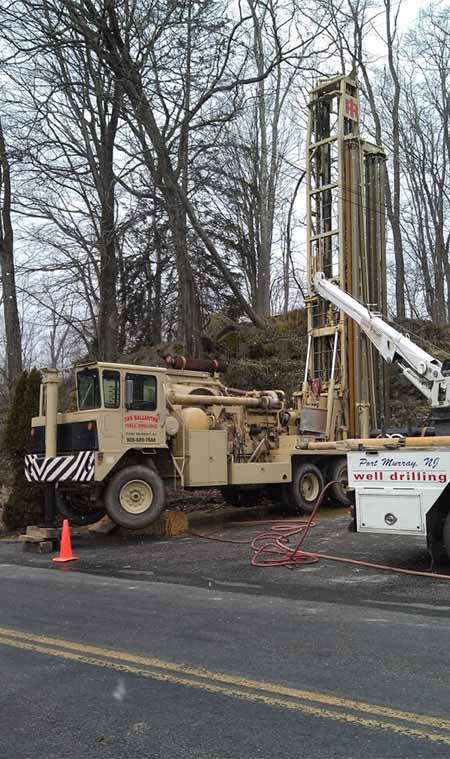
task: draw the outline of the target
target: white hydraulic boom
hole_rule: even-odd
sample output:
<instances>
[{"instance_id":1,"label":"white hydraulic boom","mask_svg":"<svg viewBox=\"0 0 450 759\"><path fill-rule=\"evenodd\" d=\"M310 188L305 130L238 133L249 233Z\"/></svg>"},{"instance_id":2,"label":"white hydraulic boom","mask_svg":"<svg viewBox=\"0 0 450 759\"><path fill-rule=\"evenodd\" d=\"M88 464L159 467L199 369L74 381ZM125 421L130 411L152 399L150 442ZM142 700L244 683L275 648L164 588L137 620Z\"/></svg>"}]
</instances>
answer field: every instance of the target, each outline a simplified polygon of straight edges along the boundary
<instances>
[{"instance_id":1,"label":"white hydraulic boom","mask_svg":"<svg viewBox=\"0 0 450 759\"><path fill-rule=\"evenodd\" d=\"M313 281L313 288L322 297L336 306L358 324L362 332L366 334L368 338L388 364L396 362L404 375L428 400L432 407L450 406L450 373L446 361L444 364L413 343L410 338L396 330L388 324L376 313L372 313L364 306L334 283L326 278L322 272L316 272Z\"/></svg>"}]
</instances>

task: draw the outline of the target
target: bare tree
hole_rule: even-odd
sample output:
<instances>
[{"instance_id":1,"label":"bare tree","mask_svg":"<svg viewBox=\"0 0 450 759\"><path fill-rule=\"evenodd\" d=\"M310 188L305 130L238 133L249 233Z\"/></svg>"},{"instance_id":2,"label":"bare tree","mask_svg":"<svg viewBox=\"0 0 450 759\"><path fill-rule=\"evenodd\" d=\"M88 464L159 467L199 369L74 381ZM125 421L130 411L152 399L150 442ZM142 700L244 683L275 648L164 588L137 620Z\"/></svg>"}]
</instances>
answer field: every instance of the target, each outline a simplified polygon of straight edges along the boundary
<instances>
[{"instance_id":1,"label":"bare tree","mask_svg":"<svg viewBox=\"0 0 450 759\"><path fill-rule=\"evenodd\" d=\"M89 51L82 54L77 50L52 49L50 38L46 55L39 58L39 69L31 80L26 72L19 71L14 82L19 85L28 105L32 129L25 119L21 133L28 133L26 143L32 183L25 201L27 210L51 221L73 238L77 236L81 251L87 247L96 266L96 250L99 258L97 282L99 293L95 296L96 354L101 360L114 360L117 350L118 316L116 292L118 231L116 220L114 152L119 120L121 97L120 88L103 69L95 55ZM73 223L77 215L86 217L83 225ZM48 180L46 191L42 190L42 177ZM42 103L42 91L46 92L46 101Z\"/></svg>"},{"instance_id":2,"label":"bare tree","mask_svg":"<svg viewBox=\"0 0 450 759\"><path fill-rule=\"evenodd\" d=\"M192 227L203 243L227 284L246 312L255 323L262 325L262 320L242 295L220 253L200 221L194 206L180 180L171 153L170 135L161 126L145 85L145 75L148 63L164 30L174 15L176 6L172 4L154 3L150 9L135 4L125 16L121 8L110 2L95 4L89 0L72 1L61 6L52 2L37 3L27 10L33 14L40 13L40 24L44 17L50 25L56 43L62 45L73 44L73 35L89 50L95 50L121 83L135 123L140 131L143 153L153 176L157 177L174 230L183 225L178 212L181 204ZM279 41L273 56L262 73L247 73L248 49L246 36L250 17L241 16L228 32L210 69L202 91L191 104L188 112L183 112L183 119L193 130L218 117L211 112L212 106L230 100L241 87L252 84L269 75L289 52ZM230 66L233 62L233 55L238 62L236 72L230 77ZM181 258L185 257L181 244L174 240L177 253ZM156 89L161 83L157 78L154 82ZM236 49L242 52L236 59ZM20 4L13 3L17 11Z\"/></svg>"},{"instance_id":3,"label":"bare tree","mask_svg":"<svg viewBox=\"0 0 450 759\"><path fill-rule=\"evenodd\" d=\"M385 144L389 150L389 163L390 171L387 175L385 193L387 215L392 233L395 264L395 287L396 309L398 318L405 318L405 271L401 216L401 176L400 109L401 87L398 18L401 3L392 4L392 0L383 0L381 8L370 0L347 0L343 3L327 0L333 22L338 25L339 33L335 36L341 48L340 55L342 66L347 56L350 66L357 66L362 77L364 92L369 104L377 144ZM369 36L384 36L387 64L377 77L377 66L371 61ZM384 30L380 33L380 11L384 19ZM348 32L342 33L341 23Z\"/></svg>"},{"instance_id":4,"label":"bare tree","mask_svg":"<svg viewBox=\"0 0 450 759\"><path fill-rule=\"evenodd\" d=\"M450 10L431 7L420 14L417 25L408 34L405 47L404 82L402 88L400 131L405 192L403 196L402 221L410 259L414 268L419 264L424 300L428 315L436 324L446 324L450 316L449 304L450 282L450 145L449 136L450 114Z\"/></svg>"},{"instance_id":5,"label":"bare tree","mask_svg":"<svg viewBox=\"0 0 450 759\"><path fill-rule=\"evenodd\" d=\"M6 339L7 367L8 383L12 386L22 371L22 357L21 334L16 292L14 258L14 240L11 214L12 196L10 160L8 156L1 119L0 120L0 200L1 204L0 227L0 265L3 295L3 305Z\"/></svg>"}]
</instances>

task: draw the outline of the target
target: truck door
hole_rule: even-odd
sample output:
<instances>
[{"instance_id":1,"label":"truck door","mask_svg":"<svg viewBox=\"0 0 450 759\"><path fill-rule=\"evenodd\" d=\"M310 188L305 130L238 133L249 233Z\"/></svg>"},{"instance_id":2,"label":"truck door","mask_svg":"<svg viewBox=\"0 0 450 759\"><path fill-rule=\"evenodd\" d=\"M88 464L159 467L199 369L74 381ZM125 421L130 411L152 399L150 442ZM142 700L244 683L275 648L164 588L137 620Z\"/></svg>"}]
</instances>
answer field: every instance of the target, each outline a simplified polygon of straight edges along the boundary
<instances>
[{"instance_id":1,"label":"truck door","mask_svg":"<svg viewBox=\"0 0 450 759\"><path fill-rule=\"evenodd\" d=\"M164 412L164 398L161 384L158 376L136 372L126 372L125 377L125 407L123 419L123 443L128 446L134 446L141 448L165 445Z\"/></svg>"},{"instance_id":2,"label":"truck door","mask_svg":"<svg viewBox=\"0 0 450 759\"><path fill-rule=\"evenodd\" d=\"M101 450L116 451L120 449L121 443L123 414L122 414L121 391L121 376L119 371L110 369L102 369L102 387L104 412L99 417L99 422L101 426Z\"/></svg>"}]
</instances>

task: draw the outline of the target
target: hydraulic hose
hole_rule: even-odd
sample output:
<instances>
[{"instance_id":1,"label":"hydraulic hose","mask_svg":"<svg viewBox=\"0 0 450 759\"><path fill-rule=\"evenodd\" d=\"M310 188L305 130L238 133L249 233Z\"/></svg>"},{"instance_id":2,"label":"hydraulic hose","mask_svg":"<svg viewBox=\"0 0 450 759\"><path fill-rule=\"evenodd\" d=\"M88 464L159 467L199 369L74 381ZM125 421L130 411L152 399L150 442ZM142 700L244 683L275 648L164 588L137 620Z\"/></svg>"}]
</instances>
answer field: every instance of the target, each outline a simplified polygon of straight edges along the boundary
<instances>
[{"instance_id":1,"label":"hydraulic hose","mask_svg":"<svg viewBox=\"0 0 450 759\"><path fill-rule=\"evenodd\" d=\"M308 518L302 518L290 520L269 520L262 523L258 521L246 521L237 523L243 526L270 525L270 529L264 531L249 539L234 539L194 532L189 533L196 537L216 542L241 545L249 545L253 552L251 565L260 568L271 568L283 566L302 565L309 565L323 560L336 562L395 573L449 581L450 575L413 570L343 557L306 551L302 547L310 531L315 525L314 519L327 491L337 481L327 482L322 490L311 514ZM289 543L298 535L297 543L293 546Z\"/></svg>"}]
</instances>

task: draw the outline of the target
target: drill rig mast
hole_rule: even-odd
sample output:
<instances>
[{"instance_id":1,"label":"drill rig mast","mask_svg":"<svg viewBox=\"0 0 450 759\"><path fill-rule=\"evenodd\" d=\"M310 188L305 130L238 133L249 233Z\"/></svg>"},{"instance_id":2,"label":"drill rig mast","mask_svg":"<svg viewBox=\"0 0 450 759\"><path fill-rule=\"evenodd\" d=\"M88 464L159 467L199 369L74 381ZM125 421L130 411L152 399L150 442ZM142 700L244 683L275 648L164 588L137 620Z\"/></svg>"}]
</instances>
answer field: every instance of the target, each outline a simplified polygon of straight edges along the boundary
<instances>
[{"instance_id":1,"label":"drill rig mast","mask_svg":"<svg viewBox=\"0 0 450 759\"><path fill-rule=\"evenodd\" d=\"M384 201L385 157L383 149L368 143L360 137L360 106L357 80L352 75L335 77L320 83L310 94L307 157L307 275L309 283L320 270L348 293L384 314L386 310L386 267ZM367 437L371 428L380 426L381 417L385 412L385 367L357 325L341 310L339 314L311 290L306 302L308 318L308 346L305 373L301 391L295 397L300 416L300 431L315 433L327 440L339 440L348 437Z\"/></svg>"}]
</instances>

